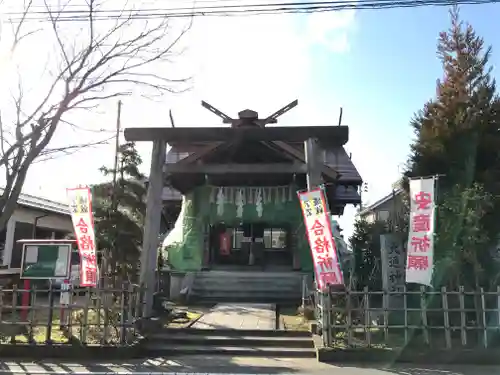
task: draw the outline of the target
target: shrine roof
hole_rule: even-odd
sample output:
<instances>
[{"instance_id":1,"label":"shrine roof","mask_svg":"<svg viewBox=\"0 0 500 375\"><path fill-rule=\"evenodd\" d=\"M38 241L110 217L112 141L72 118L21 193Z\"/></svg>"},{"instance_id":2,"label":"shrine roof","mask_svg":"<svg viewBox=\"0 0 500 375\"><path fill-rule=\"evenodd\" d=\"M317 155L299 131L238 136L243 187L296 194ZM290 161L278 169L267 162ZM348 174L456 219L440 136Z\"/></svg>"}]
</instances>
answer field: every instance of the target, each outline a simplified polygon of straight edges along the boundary
<instances>
[{"instance_id":1,"label":"shrine roof","mask_svg":"<svg viewBox=\"0 0 500 375\"><path fill-rule=\"evenodd\" d=\"M338 146L325 150L324 164L332 170L339 173L338 181L341 183L359 185L362 183L362 179L351 159L345 150L342 146ZM207 145L207 144L192 147L188 147L184 144L176 146L172 146L167 153L166 159L166 163L169 164L178 162L194 154L203 150ZM290 147L297 151L303 153L300 150L302 144L285 143ZM216 148L217 144L212 143L213 147ZM282 152L286 152L283 149Z\"/></svg>"}]
</instances>

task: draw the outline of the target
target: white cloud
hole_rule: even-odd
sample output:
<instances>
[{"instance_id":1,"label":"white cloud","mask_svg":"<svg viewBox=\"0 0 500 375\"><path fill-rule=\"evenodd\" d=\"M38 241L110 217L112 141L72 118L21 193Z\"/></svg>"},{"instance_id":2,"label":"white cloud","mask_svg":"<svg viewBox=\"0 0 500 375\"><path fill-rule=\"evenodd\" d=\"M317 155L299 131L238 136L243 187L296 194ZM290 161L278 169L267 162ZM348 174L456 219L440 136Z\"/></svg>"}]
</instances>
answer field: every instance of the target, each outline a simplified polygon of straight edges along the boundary
<instances>
[{"instance_id":1,"label":"white cloud","mask_svg":"<svg viewBox=\"0 0 500 375\"><path fill-rule=\"evenodd\" d=\"M332 52L347 52L349 45L348 40L355 18L354 11L305 15L281 15L254 17L195 18L192 29L182 43L186 50L174 65L164 66L156 72L173 78L188 72L193 75L193 85L190 91L182 94L165 97L160 101L145 100L137 89L131 96L123 98L122 127L169 126L168 111L172 108L177 126L202 126L219 125L221 120L200 106L202 99L233 116L243 108L252 108L264 116L298 97L300 105L282 118L283 123L299 125L329 123L336 122L337 112L332 116L331 103L339 103L340 98L329 98L327 106L317 106L318 96L314 89L324 83L312 81L315 61L311 46L318 45ZM113 145L83 150L77 154L33 166L28 175L25 191L60 200L65 200L65 188L79 184L90 184L101 178L98 168L113 161ZM68 127L59 129L53 144L77 143L88 142L112 135L116 119L116 102L112 101L102 105L99 110L91 113L80 113L72 119L81 127L95 130L91 132L72 129ZM35 90L38 84L37 77L43 73L43 60L50 56L54 46L49 45L40 34L27 40L22 55L25 83L31 77L36 85L30 85ZM150 144L141 144L146 173L148 170ZM72 28L70 36L77 39L82 32L76 24L66 26ZM149 1L149 6L165 7L165 1ZM122 2L114 0L105 2L111 8ZM17 4L17 0L4 0L6 4ZM5 63L0 68L8 77ZM5 51L6 45L0 44L1 50ZM31 97L36 97L38 91L33 91ZM103 129L103 133L95 133L99 129Z\"/></svg>"},{"instance_id":2,"label":"white cloud","mask_svg":"<svg viewBox=\"0 0 500 375\"><path fill-rule=\"evenodd\" d=\"M333 52L340 53L347 52L349 49L349 41L348 43L349 34L354 31L356 10L347 10L343 11L317 13L307 19L307 33L308 37L311 41L327 48Z\"/></svg>"}]
</instances>

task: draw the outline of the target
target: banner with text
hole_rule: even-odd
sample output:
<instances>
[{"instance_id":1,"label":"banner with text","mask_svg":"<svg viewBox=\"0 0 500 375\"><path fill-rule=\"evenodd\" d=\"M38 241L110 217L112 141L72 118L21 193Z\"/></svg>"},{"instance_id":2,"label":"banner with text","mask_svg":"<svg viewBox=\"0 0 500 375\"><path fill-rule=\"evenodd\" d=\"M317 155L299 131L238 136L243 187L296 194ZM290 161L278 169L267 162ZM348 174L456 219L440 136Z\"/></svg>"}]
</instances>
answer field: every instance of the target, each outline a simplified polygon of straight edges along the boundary
<instances>
[{"instance_id":1,"label":"banner with text","mask_svg":"<svg viewBox=\"0 0 500 375\"><path fill-rule=\"evenodd\" d=\"M407 247L406 278L406 283L416 283L431 286L433 267L434 224L435 206L435 178L416 179L410 180L410 197L411 201L410 210L409 237Z\"/></svg>"},{"instance_id":2,"label":"banner with text","mask_svg":"<svg viewBox=\"0 0 500 375\"><path fill-rule=\"evenodd\" d=\"M87 287L97 287L97 268L95 240L90 188L86 187L67 189L67 195L71 212L73 225L80 255L80 286Z\"/></svg>"},{"instance_id":3,"label":"banner with text","mask_svg":"<svg viewBox=\"0 0 500 375\"><path fill-rule=\"evenodd\" d=\"M329 284L337 285L343 283L336 246L333 240L330 219L330 215L326 204L326 200L322 189L317 189L298 193L304 219L306 232L310 246L314 266L316 282L319 289L323 289Z\"/></svg>"}]
</instances>

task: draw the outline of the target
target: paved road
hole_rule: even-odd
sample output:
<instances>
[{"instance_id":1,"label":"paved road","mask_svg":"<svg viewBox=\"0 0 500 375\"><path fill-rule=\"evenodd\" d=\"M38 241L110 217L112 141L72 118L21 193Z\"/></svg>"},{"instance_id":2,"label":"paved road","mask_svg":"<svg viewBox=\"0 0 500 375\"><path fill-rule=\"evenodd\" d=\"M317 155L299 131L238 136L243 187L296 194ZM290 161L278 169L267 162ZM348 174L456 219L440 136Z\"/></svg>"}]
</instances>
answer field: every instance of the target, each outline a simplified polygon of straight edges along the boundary
<instances>
[{"instance_id":1,"label":"paved road","mask_svg":"<svg viewBox=\"0 0 500 375\"><path fill-rule=\"evenodd\" d=\"M68 361L52 361L48 360L37 362L9 361L0 361L0 374L43 374L56 373L65 374L69 373L78 374L169 374L188 374L192 375L205 374L268 374L279 375L283 374L332 375L496 375L500 374L500 367L450 366L381 366L331 365L318 363L313 359L280 359L219 356L189 356L191 357L159 358L123 362L115 361L96 363Z\"/></svg>"},{"instance_id":2,"label":"paved road","mask_svg":"<svg viewBox=\"0 0 500 375\"><path fill-rule=\"evenodd\" d=\"M224 328L237 329L254 329L267 330L274 329L275 323L275 318L274 305L270 304L217 304L202 316L191 328L216 329Z\"/></svg>"}]
</instances>

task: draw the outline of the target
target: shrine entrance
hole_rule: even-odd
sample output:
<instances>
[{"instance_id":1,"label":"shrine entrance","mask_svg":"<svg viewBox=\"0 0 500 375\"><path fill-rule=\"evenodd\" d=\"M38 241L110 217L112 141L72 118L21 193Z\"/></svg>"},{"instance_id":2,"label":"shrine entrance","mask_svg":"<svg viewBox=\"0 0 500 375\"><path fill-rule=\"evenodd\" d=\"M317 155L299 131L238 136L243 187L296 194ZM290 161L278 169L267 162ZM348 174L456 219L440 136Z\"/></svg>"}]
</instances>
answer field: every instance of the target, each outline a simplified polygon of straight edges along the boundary
<instances>
[{"instance_id":1,"label":"shrine entrance","mask_svg":"<svg viewBox=\"0 0 500 375\"><path fill-rule=\"evenodd\" d=\"M209 253L210 263L211 268L246 269L287 269L291 270L293 267L293 254L291 250L289 231L288 225L271 225L267 223L245 223L238 225L229 226L222 223L211 226Z\"/></svg>"},{"instance_id":2,"label":"shrine entrance","mask_svg":"<svg viewBox=\"0 0 500 375\"><path fill-rule=\"evenodd\" d=\"M148 184L147 205L141 259L140 284L147 287L144 306L144 316L151 316L156 280L158 241L160 230L162 200L165 186L184 195L181 212L175 227L165 240L162 250L168 260L170 269L174 281L181 274L221 266L254 268L288 267L288 271L313 271L313 262L304 232L302 216L296 192L324 185L330 213L341 215L346 204L362 202L358 193L362 180L343 147L348 140L348 127L340 125L330 126L267 126L278 122L278 118L298 104L296 100L263 119L253 110L244 110L238 113L238 118L232 118L205 102L201 104L231 126L190 128L182 127L162 127L125 129L124 135L127 141L153 141L153 146ZM166 153L167 141L171 149ZM289 227L279 224L287 222Z\"/></svg>"}]
</instances>

